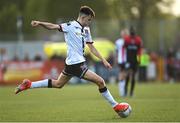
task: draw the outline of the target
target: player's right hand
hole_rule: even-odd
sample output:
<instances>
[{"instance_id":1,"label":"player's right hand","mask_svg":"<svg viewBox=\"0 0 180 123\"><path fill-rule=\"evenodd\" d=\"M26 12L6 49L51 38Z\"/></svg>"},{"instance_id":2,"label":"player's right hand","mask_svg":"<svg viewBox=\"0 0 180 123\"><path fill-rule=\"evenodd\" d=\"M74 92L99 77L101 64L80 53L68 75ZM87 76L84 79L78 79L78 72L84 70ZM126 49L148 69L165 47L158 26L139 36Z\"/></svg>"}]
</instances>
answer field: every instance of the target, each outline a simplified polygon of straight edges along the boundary
<instances>
[{"instance_id":1,"label":"player's right hand","mask_svg":"<svg viewBox=\"0 0 180 123\"><path fill-rule=\"evenodd\" d=\"M38 26L40 22L38 21L31 21L31 25L34 27Z\"/></svg>"},{"instance_id":2,"label":"player's right hand","mask_svg":"<svg viewBox=\"0 0 180 123\"><path fill-rule=\"evenodd\" d=\"M103 61L102 61L105 67L109 69L112 69L112 67L104 58Z\"/></svg>"}]
</instances>

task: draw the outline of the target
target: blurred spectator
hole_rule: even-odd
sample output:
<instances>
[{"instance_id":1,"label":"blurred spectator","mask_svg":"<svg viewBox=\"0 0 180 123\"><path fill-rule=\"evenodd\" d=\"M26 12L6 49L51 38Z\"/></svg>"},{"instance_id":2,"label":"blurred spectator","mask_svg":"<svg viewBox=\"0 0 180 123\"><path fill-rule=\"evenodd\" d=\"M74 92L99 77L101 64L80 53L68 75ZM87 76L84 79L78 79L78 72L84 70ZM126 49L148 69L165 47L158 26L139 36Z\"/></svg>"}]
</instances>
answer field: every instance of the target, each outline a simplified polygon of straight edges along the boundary
<instances>
[{"instance_id":1,"label":"blurred spectator","mask_svg":"<svg viewBox=\"0 0 180 123\"><path fill-rule=\"evenodd\" d=\"M150 61L148 66L147 69L147 79L151 81L155 81L157 77L157 67L154 61Z\"/></svg>"},{"instance_id":2,"label":"blurred spectator","mask_svg":"<svg viewBox=\"0 0 180 123\"><path fill-rule=\"evenodd\" d=\"M7 70L7 65L8 67L7 61L8 63L8 58L6 53L6 49L4 48L0 48L0 84L2 80L3 82L3 75Z\"/></svg>"},{"instance_id":3,"label":"blurred spectator","mask_svg":"<svg viewBox=\"0 0 180 123\"><path fill-rule=\"evenodd\" d=\"M175 72L174 74L175 70L175 65L174 67L175 59L175 50L174 52L173 48L169 48L168 53L167 51L166 62L166 68L168 80L170 82L174 82L175 76Z\"/></svg>"},{"instance_id":4,"label":"blurred spectator","mask_svg":"<svg viewBox=\"0 0 180 123\"><path fill-rule=\"evenodd\" d=\"M150 62L147 68L147 79L152 81L156 80L157 76L157 71L158 57L157 53L153 52L150 52Z\"/></svg>"},{"instance_id":5,"label":"blurred spectator","mask_svg":"<svg viewBox=\"0 0 180 123\"><path fill-rule=\"evenodd\" d=\"M28 53L25 53L24 60L22 61L27 62L31 61L30 60L29 55Z\"/></svg>"},{"instance_id":6,"label":"blurred spectator","mask_svg":"<svg viewBox=\"0 0 180 123\"><path fill-rule=\"evenodd\" d=\"M107 59L108 62L113 66L115 64L114 57L114 53L111 51L109 54L108 58Z\"/></svg>"},{"instance_id":7,"label":"blurred spectator","mask_svg":"<svg viewBox=\"0 0 180 123\"><path fill-rule=\"evenodd\" d=\"M19 61L19 58L17 54L15 54L12 60L13 61L17 61L15 62Z\"/></svg>"},{"instance_id":8,"label":"blurred spectator","mask_svg":"<svg viewBox=\"0 0 180 123\"><path fill-rule=\"evenodd\" d=\"M118 72L115 66L115 58L114 60L115 56L114 58L114 52L111 51L107 59L108 62L113 66L112 69L111 68L108 72L109 74L108 75L109 81L108 79L109 83L113 83L112 84L116 82L117 78L116 80L117 76L117 74Z\"/></svg>"},{"instance_id":9,"label":"blurred spectator","mask_svg":"<svg viewBox=\"0 0 180 123\"><path fill-rule=\"evenodd\" d=\"M98 75L102 76L105 81L108 82L109 78L108 77L109 72L108 74L108 69L105 68L102 62L98 61L95 61L95 70Z\"/></svg>"},{"instance_id":10,"label":"blurred spectator","mask_svg":"<svg viewBox=\"0 0 180 123\"><path fill-rule=\"evenodd\" d=\"M180 48L179 48L176 53L175 67L175 72L176 70L175 74L175 77L176 81L180 81Z\"/></svg>"},{"instance_id":11,"label":"blurred spectator","mask_svg":"<svg viewBox=\"0 0 180 123\"><path fill-rule=\"evenodd\" d=\"M41 55L37 53L34 58L34 61L42 61L42 59Z\"/></svg>"},{"instance_id":12,"label":"blurred spectator","mask_svg":"<svg viewBox=\"0 0 180 123\"><path fill-rule=\"evenodd\" d=\"M3 62L8 61L7 52L6 54L6 49L4 48L0 48L0 62Z\"/></svg>"},{"instance_id":13,"label":"blurred spectator","mask_svg":"<svg viewBox=\"0 0 180 123\"><path fill-rule=\"evenodd\" d=\"M139 81L145 81L143 82L147 81L147 68L150 62L150 58L148 53L147 53L146 49L142 49L142 53L140 61L139 72Z\"/></svg>"},{"instance_id":14,"label":"blurred spectator","mask_svg":"<svg viewBox=\"0 0 180 123\"><path fill-rule=\"evenodd\" d=\"M64 57L59 55L55 53L55 54L52 55L50 59L53 60L65 60L65 58Z\"/></svg>"},{"instance_id":15,"label":"blurred spectator","mask_svg":"<svg viewBox=\"0 0 180 123\"><path fill-rule=\"evenodd\" d=\"M180 48L179 48L176 53L176 59L180 61Z\"/></svg>"}]
</instances>

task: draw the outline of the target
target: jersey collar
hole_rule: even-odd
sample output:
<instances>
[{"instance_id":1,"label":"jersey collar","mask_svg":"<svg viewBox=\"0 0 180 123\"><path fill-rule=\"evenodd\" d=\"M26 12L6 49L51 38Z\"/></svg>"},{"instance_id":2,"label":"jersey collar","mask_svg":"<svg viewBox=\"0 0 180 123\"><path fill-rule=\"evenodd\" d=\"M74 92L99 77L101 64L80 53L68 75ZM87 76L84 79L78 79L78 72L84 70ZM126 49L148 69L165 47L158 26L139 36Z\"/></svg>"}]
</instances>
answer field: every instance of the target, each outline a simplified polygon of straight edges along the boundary
<instances>
[{"instance_id":1,"label":"jersey collar","mask_svg":"<svg viewBox=\"0 0 180 123\"><path fill-rule=\"evenodd\" d=\"M79 25L81 28L85 28L84 27L79 21L75 20Z\"/></svg>"}]
</instances>

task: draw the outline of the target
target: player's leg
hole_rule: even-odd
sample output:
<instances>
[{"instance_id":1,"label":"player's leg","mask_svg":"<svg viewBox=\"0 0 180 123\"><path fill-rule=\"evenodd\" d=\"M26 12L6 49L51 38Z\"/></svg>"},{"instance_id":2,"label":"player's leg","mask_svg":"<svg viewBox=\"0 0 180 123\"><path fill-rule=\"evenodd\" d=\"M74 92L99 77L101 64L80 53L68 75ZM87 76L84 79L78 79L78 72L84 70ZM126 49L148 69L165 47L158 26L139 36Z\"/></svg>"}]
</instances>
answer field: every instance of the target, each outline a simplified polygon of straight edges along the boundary
<instances>
[{"instance_id":1,"label":"player's leg","mask_svg":"<svg viewBox=\"0 0 180 123\"><path fill-rule=\"evenodd\" d=\"M58 78L57 80L52 80L52 87L55 88L62 88L72 77L73 76L66 75L63 73L61 73Z\"/></svg>"},{"instance_id":2,"label":"player's leg","mask_svg":"<svg viewBox=\"0 0 180 123\"><path fill-rule=\"evenodd\" d=\"M20 92L28 89L37 88L53 88L51 87L56 88L62 88L71 78L71 76L65 75L62 73L61 73L58 78L57 80L50 79L46 79L38 81L32 82L30 80L26 79L23 80L22 84L19 85L15 90L15 92L16 94Z\"/></svg>"},{"instance_id":3,"label":"player's leg","mask_svg":"<svg viewBox=\"0 0 180 123\"><path fill-rule=\"evenodd\" d=\"M31 90L33 88L47 88L45 87L52 88L62 88L71 78L71 76L65 75L62 73L61 73L58 78L57 80L53 79L47 79L39 81L31 82L31 87L30 85Z\"/></svg>"},{"instance_id":4,"label":"player's leg","mask_svg":"<svg viewBox=\"0 0 180 123\"><path fill-rule=\"evenodd\" d=\"M132 76L131 82L130 95L130 96L134 96L133 95L135 84L135 73L133 72L131 76Z\"/></svg>"},{"instance_id":5,"label":"player's leg","mask_svg":"<svg viewBox=\"0 0 180 123\"><path fill-rule=\"evenodd\" d=\"M129 70L128 69L125 80L124 92L124 96L127 96L128 88L128 87L130 76L131 71Z\"/></svg>"},{"instance_id":6,"label":"player's leg","mask_svg":"<svg viewBox=\"0 0 180 123\"><path fill-rule=\"evenodd\" d=\"M110 92L106 87L106 85L104 79L95 73L89 70L88 70L83 77L83 79L85 79L94 83L98 86L99 90L99 91L105 99L106 100L109 102L114 109L114 110L118 112L119 111L126 110L128 107L125 105L121 105L117 103L119 102L116 102Z\"/></svg>"},{"instance_id":7,"label":"player's leg","mask_svg":"<svg viewBox=\"0 0 180 123\"><path fill-rule=\"evenodd\" d=\"M126 73L125 68L124 70L121 66L118 77L119 82L118 83L119 92L120 96L125 96L125 83Z\"/></svg>"},{"instance_id":8,"label":"player's leg","mask_svg":"<svg viewBox=\"0 0 180 123\"><path fill-rule=\"evenodd\" d=\"M133 96L135 85L135 77L137 69L137 66L135 64L134 67L132 69L131 78L132 76L131 81L131 85L130 92L130 96Z\"/></svg>"},{"instance_id":9,"label":"player's leg","mask_svg":"<svg viewBox=\"0 0 180 123\"><path fill-rule=\"evenodd\" d=\"M90 70L86 70L88 71L84 74L83 79L87 80L94 83L98 86L99 89L104 89L102 88L106 87L106 85L104 79L95 73Z\"/></svg>"}]
</instances>

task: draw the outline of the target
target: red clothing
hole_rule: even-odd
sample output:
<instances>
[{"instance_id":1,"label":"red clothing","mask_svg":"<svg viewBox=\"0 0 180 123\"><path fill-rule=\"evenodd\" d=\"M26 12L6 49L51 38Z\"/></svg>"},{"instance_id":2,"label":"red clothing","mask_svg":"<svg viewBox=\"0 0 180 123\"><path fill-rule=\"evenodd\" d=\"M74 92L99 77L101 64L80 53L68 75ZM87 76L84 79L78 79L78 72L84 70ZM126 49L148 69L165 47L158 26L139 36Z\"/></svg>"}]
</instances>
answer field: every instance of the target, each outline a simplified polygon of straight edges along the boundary
<instances>
[{"instance_id":1,"label":"red clothing","mask_svg":"<svg viewBox=\"0 0 180 123\"><path fill-rule=\"evenodd\" d=\"M127 57L127 62L131 63L136 64L140 61L137 60L137 56L140 56L141 54L142 41L140 37L138 36L128 36L124 37L124 39L125 43L124 41L124 47L126 51Z\"/></svg>"}]
</instances>

